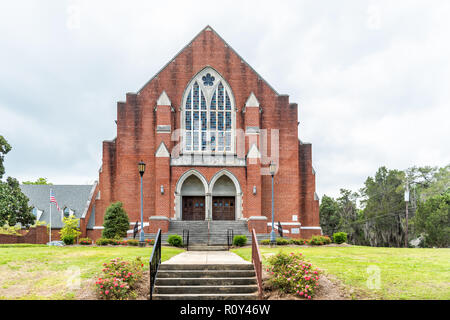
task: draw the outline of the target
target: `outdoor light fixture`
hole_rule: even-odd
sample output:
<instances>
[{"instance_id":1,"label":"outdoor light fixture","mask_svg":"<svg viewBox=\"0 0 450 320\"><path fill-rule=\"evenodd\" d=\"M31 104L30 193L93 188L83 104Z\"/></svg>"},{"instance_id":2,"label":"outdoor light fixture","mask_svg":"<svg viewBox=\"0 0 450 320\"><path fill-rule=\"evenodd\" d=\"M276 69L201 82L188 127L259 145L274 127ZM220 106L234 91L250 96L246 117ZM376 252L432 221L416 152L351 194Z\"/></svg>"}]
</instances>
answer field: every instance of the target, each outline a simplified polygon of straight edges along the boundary
<instances>
[{"instance_id":1,"label":"outdoor light fixture","mask_svg":"<svg viewBox=\"0 0 450 320\"><path fill-rule=\"evenodd\" d=\"M277 167L275 163L272 161L269 166L269 171L272 177L275 175Z\"/></svg>"},{"instance_id":2,"label":"outdoor light fixture","mask_svg":"<svg viewBox=\"0 0 450 320\"><path fill-rule=\"evenodd\" d=\"M145 163L141 160L138 164L138 170L140 175L141 195L141 228L139 246L143 247L144 245L145 247L145 241L143 219L143 175L145 171Z\"/></svg>"},{"instance_id":3,"label":"outdoor light fixture","mask_svg":"<svg viewBox=\"0 0 450 320\"><path fill-rule=\"evenodd\" d=\"M163 185L160 186L161 194L164 194L164 189Z\"/></svg>"},{"instance_id":4,"label":"outdoor light fixture","mask_svg":"<svg viewBox=\"0 0 450 320\"><path fill-rule=\"evenodd\" d=\"M253 186L253 194L256 195L256 186Z\"/></svg>"},{"instance_id":5,"label":"outdoor light fixture","mask_svg":"<svg viewBox=\"0 0 450 320\"><path fill-rule=\"evenodd\" d=\"M146 164L141 160L138 164L138 170L140 174L141 178L142 177L145 171L145 168Z\"/></svg>"},{"instance_id":6,"label":"outdoor light fixture","mask_svg":"<svg viewBox=\"0 0 450 320\"><path fill-rule=\"evenodd\" d=\"M275 163L272 161L269 166L269 171L271 175L272 179L272 229L270 235L270 244L273 245L276 243L276 237L274 229L274 177L277 168Z\"/></svg>"}]
</instances>

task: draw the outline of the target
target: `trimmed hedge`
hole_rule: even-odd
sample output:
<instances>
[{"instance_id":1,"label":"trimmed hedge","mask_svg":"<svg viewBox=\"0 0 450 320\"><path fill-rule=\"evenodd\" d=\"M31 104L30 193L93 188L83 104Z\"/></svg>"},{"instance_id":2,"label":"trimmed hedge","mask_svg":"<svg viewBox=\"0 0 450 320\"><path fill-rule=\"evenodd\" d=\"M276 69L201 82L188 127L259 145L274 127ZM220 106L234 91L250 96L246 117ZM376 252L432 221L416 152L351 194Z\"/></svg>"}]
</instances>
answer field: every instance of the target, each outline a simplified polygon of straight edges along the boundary
<instances>
[{"instance_id":1,"label":"trimmed hedge","mask_svg":"<svg viewBox=\"0 0 450 320\"><path fill-rule=\"evenodd\" d=\"M247 242L247 237L244 235L235 235L233 239L233 245L236 246L244 246Z\"/></svg>"},{"instance_id":2,"label":"trimmed hedge","mask_svg":"<svg viewBox=\"0 0 450 320\"><path fill-rule=\"evenodd\" d=\"M176 234L172 235L170 235L167 240L168 243L173 246L178 247L182 247L183 245L183 241L181 236Z\"/></svg>"},{"instance_id":3,"label":"trimmed hedge","mask_svg":"<svg viewBox=\"0 0 450 320\"><path fill-rule=\"evenodd\" d=\"M333 242L338 243L336 244L340 244L346 242L347 242L347 233L343 232L338 232L333 234Z\"/></svg>"}]
</instances>

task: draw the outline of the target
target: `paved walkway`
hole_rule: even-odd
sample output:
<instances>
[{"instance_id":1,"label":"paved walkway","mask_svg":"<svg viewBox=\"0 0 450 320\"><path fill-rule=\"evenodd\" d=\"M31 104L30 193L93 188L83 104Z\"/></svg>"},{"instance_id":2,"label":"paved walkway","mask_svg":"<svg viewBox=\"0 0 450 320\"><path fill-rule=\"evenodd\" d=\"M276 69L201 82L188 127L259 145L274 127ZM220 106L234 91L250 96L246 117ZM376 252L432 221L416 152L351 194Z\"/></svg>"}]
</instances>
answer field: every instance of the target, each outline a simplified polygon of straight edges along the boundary
<instances>
[{"instance_id":1,"label":"paved walkway","mask_svg":"<svg viewBox=\"0 0 450 320\"><path fill-rule=\"evenodd\" d=\"M166 261L161 264L250 264L250 262L246 261L236 254L232 252L226 251L186 251L173 257Z\"/></svg>"}]
</instances>

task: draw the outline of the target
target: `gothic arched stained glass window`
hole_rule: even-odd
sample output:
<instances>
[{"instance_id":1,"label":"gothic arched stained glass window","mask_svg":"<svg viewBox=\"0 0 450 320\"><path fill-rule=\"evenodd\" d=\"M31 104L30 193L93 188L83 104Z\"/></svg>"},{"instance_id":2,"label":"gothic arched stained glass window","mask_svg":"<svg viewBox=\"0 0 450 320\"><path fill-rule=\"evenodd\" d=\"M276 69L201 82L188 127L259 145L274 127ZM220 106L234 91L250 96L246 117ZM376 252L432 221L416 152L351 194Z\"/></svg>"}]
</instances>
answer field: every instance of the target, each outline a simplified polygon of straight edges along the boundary
<instances>
[{"instance_id":1,"label":"gothic arched stained glass window","mask_svg":"<svg viewBox=\"0 0 450 320\"><path fill-rule=\"evenodd\" d=\"M183 133L183 152L234 152L234 100L229 86L219 74L210 68L207 68L198 74L190 83L187 89L183 100L184 106L182 115Z\"/></svg>"}]
</instances>

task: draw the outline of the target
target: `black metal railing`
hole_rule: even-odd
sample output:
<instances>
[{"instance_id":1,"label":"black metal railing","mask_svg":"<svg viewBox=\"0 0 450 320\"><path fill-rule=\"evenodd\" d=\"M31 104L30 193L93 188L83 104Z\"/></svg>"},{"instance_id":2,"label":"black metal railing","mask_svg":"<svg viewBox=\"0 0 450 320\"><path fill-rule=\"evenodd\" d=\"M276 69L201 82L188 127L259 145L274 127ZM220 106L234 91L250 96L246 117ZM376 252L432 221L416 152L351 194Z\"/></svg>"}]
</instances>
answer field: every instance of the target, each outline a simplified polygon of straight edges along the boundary
<instances>
[{"instance_id":1,"label":"black metal railing","mask_svg":"<svg viewBox=\"0 0 450 320\"><path fill-rule=\"evenodd\" d=\"M189 251L189 234L190 234L189 230L183 229L183 244L186 248L187 251Z\"/></svg>"},{"instance_id":2,"label":"black metal railing","mask_svg":"<svg viewBox=\"0 0 450 320\"><path fill-rule=\"evenodd\" d=\"M234 234L234 233L233 229L227 229L227 240L228 250L229 250L233 242Z\"/></svg>"},{"instance_id":3,"label":"black metal railing","mask_svg":"<svg viewBox=\"0 0 450 320\"><path fill-rule=\"evenodd\" d=\"M158 229L157 236L156 236L154 244L153 249L149 263L150 267L150 300L152 300L153 292L157 274L161 260L161 229Z\"/></svg>"}]
</instances>

